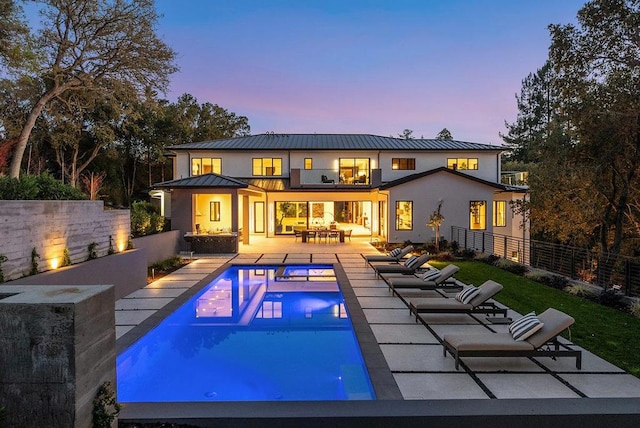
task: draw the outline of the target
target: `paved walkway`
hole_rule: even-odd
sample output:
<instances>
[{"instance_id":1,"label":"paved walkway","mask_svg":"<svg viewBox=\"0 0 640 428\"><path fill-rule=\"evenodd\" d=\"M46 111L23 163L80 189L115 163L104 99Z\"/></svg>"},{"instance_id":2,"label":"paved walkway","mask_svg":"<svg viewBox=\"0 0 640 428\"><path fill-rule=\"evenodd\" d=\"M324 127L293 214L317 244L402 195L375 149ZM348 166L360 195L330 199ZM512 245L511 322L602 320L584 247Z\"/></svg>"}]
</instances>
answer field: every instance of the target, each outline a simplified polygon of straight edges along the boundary
<instances>
[{"instance_id":1,"label":"paved walkway","mask_svg":"<svg viewBox=\"0 0 640 428\"><path fill-rule=\"evenodd\" d=\"M466 332L506 331L507 326L489 324L483 316L453 315L425 315L424 324L416 322L410 315L405 302L411 295L398 297L391 295L385 283L376 279L372 269L364 264L362 255L377 253L365 238L356 238L346 243L295 243L292 238L254 239L251 245L241 246L239 255L200 258L181 269L116 302L116 333L119 338L232 258L238 263L340 263L345 271L402 395L405 400L552 398L622 398L629 397L640 398L640 380L587 351L583 352L582 370L577 370L573 358L553 360L549 358L468 358L463 360L460 370L455 370L453 357L443 357L440 339L447 333ZM511 310L508 316L517 317Z\"/></svg>"}]
</instances>

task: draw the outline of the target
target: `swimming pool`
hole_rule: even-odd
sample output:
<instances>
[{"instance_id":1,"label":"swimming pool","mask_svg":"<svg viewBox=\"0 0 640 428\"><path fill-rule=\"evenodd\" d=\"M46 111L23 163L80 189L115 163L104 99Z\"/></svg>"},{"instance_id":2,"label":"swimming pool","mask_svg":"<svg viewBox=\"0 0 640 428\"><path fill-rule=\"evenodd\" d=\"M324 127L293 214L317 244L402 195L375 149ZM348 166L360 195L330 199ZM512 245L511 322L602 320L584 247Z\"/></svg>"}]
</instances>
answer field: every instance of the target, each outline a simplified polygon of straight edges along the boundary
<instances>
[{"instance_id":1,"label":"swimming pool","mask_svg":"<svg viewBox=\"0 0 640 428\"><path fill-rule=\"evenodd\" d=\"M150 402L349 400L372 400L375 396L342 295L331 266L319 265L300 266L232 266L152 330L117 357L118 400L123 403Z\"/></svg>"}]
</instances>

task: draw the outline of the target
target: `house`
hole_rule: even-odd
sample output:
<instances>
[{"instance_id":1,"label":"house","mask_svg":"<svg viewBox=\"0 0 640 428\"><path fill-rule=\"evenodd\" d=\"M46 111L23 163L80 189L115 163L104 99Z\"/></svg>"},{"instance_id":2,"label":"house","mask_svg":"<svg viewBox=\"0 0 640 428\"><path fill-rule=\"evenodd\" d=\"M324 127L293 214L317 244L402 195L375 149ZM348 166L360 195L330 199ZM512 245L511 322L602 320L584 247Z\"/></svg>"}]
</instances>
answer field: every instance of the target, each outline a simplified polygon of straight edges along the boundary
<instances>
[{"instance_id":1,"label":"house","mask_svg":"<svg viewBox=\"0 0 640 428\"><path fill-rule=\"evenodd\" d=\"M523 198L526 188L501 184L500 157L504 147L469 142L427 139L403 139L363 134L267 134L176 145L168 148L173 161L174 180L155 184L155 190L164 199L165 215L171 218L172 228L181 230L188 239L195 235L239 235L241 241L249 245L252 236L272 237L294 235L295 230L337 224L342 228L352 229L354 234L391 242L427 242L434 239L435 232L425 224L441 200L444 220L440 236L449 240L451 225L512 236L522 236L521 217L513 214L509 201Z\"/></svg>"}]
</instances>

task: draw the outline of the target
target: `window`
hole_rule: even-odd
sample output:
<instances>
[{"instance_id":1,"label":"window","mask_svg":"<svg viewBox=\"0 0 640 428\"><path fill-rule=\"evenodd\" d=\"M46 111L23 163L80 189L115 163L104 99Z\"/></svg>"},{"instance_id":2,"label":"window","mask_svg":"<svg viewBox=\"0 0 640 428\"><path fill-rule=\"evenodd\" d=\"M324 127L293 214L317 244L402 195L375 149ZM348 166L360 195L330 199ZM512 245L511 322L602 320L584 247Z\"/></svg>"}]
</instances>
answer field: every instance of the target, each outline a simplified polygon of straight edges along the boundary
<instances>
[{"instance_id":1,"label":"window","mask_svg":"<svg viewBox=\"0 0 640 428\"><path fill-rule=\"evenodd\" d=\"M211 202L210 203L210 221L220 221L221 219L220 202L218 201L213 201Z\"/></svg>"},{"instance_id":2,"label":"window","mask_svg":"<svg viewBox=\"0 0 640 428\"><path fill-rule=\"evenodd\" d=\"M457 170L478 170L478 158L447 158L447 168Z\"/></svg>"},{"instance_id":3,"label":"window","mask_svg":"<svg viewBox=\"0 0 640 428\"><path fill-rule=\"evenodd\" d=\"M493 201L493 226L502 227L506 226L506 201Z\"/></svg>"},{"instance_id":4,"label":"window","mask_svg":"<svg viewBox=\"0 0 640 428\"><path fill-rule=\"evenodd\" d=\"M339 161L340 183L347 184L368 184L369 172L370 158L340 158Z\"/></svg>"},{"instance_id":5,"label":"window","mask_svg":"<svg viewBox=\"0 0 640 428\"><path fill-rule=\"evenodd\" d=\"M213 173L217 174L221 174L221 158L192 158L191 162L192 164L192 176Z\"/></svg>"},{"instance_id":6,"label":"window","mask_svg":"<svg viewBox=\"0 0 640 428\"><path fill-rule=\"evenodd\" d=\"M412 230L412 222L413 214L412 201L396 201L396 230Z\"/></svg>"},{"instance_id":7,"label":"window","mask_svg":"<svg viewBox=\"0 0 640 428\"><path fill-rule=\"evenodd\" d=\"M486 201L470 201L470 230L482 230L486 229Z\"/></svg>"},{"instance_id":8,"label":"window","mask_svg":"<svg viewBox=\"0 0 640 428\"><path fill-rule=\"evenodd\" d=\"M253 176L282 176L282 158L253 158Z\"/></svg>"},{"instance_id":9,"label":"window","mask_svg":"<svg viewBox=\"0 0 640 428\"><path fill-rule=\"evenodd\" d=\"M304 161L304 168L305 170L309 170L313 169L313 165L312 158L305 158Z\"/></svg>"},{"instance_id":10,"label":"window","mask_svg":"<svg viewBox=\"0 0 640 428\"><path fill-rule=\"evenodd\" d=\"M392 170L415 170L415 158L392 158Z\"/></svg>"}]
</instances>

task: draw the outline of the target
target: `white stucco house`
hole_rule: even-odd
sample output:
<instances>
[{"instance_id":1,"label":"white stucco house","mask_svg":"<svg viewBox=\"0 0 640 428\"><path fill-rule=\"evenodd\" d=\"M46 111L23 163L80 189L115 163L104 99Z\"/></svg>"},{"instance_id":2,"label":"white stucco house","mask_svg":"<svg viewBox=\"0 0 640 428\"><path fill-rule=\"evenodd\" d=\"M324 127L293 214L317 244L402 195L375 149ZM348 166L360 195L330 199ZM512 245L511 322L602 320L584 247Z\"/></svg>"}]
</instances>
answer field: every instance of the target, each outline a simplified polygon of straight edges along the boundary
<instances>
[{"instance_id":1,"label":"white stucco house","mask_svg":"<svg viewBox=\"0 0 640 428\"><path fill-rule=\"evenodd\" d=\"M171 219L173 229L179 229L186 235L237 235L247 245L253 236L275 237L293 235L297 230L338 225L342 229L352 230L353 235L369 236L379 241L424 243L434 240L435 233L427 224L430 215L442 200L442 214L446 217L439 233L449 241L451 226L482 230L507 236L522 236L521 217L512 211L509 201L524 198L526 187L500 184L500 157L504 147L469 142L427 139L402 139L363 134L266 134L170 146L169 153L173 160L174 179L154 185L155 196L163 199L164 214Z\"/></svg>"}]
</instances>

